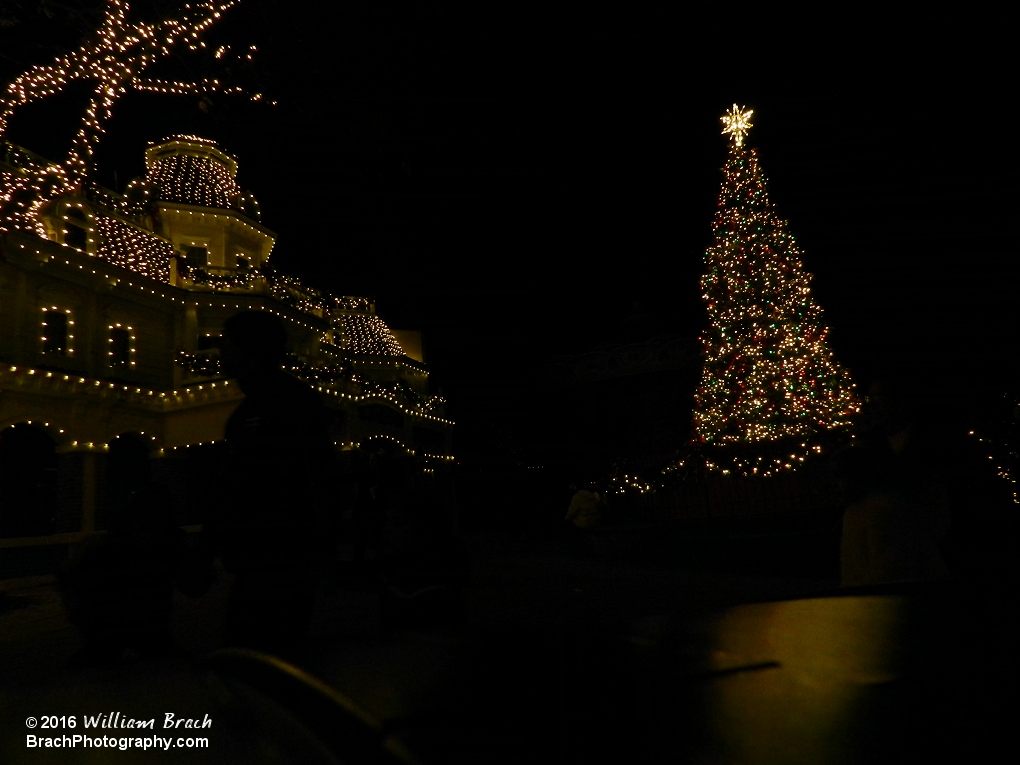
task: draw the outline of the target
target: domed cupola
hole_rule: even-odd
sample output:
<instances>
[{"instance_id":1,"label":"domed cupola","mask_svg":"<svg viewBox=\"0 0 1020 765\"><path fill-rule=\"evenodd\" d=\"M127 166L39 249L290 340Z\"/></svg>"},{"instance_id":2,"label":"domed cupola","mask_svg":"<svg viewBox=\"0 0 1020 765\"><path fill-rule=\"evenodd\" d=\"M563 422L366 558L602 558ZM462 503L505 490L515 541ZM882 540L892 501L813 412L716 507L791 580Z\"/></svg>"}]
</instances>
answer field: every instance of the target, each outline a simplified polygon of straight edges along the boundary
<instances>
[{"instance_id":1,"label":"domed cupola","mask_svg":"<svg viewBox=\"0 0 1020 765\"><path fill-rule=\"evenodd\" d=\"M261 220L258 206L254 196L241 190L236 181L237 161L221 150L214 141L193 136L175 135L146 148L146 184L155 189L158 201L237 211L255 221Z\"/></svg>"},{"instance_id":2,"label":"domed cupola","mask_svg":"<svg viewBox=\"0 0 1020 765\"><path fill-rule=\"evenodd\" d=\"M177 274L186 279L228 278L241 280L243 289L249 289L256 272L266 264L275 240L273 232L263 227L255 197L241 189L235 179L238 167L236 160L221 150L214 141L192 136L176 135L146 148L146 177L129 184L128 198L140 202L153 201L155 232L171 242L176 253L189 268L173 271L170 282L181 287Z\"/></svg>"}]
</instances>

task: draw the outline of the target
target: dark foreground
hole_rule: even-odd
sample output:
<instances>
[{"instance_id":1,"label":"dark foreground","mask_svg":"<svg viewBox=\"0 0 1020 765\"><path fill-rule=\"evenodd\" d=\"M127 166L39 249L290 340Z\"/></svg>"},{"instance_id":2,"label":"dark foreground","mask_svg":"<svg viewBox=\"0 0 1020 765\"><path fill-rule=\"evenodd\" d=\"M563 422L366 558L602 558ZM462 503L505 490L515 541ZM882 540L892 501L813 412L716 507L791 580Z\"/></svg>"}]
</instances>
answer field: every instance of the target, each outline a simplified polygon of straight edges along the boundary
<instances>
[{"instance_id":1,"label":"dark foreground","mask_svg":"<svg viewBox=\"0 0 1020 765\"><path fill-rule=\"evenodd\" d=\"M406 624L387 626L378 594L348 586L323 593L318 604L313 648L297 662L301 672L248 653L211 653L217 648L228 575L205 598L178 601L176 635L181 651L169 657L132 656L113 667L78 667L67 664L78 645L50 579L8 580L0 604L0 735L0 762L123 763L145 762L230 763L402 762L449 763L697 762L702 763L823 763L921 761L931 758L987 762L1007 741L1009 704L999 700L1006 677L1006 602L990 586L890 588L846 594L835 592L831 554L822 537L691 536L684 545L651 528L602 535L581 552L566 552L554 542L494 534L468 535L472 577L459 615L444 602L419 614L433 623L415 623L414 605L405 607ZM116 737L125 748L86 748L75 735ZM47 749L27 747L28 736L67 738L71 746ZM85 727L86 718L111 725L153 720L152 729ZM170 750L135 750L135 739L165 739ZM209 727L167 727L167 715ZM729 565L719 565L719 550L731 550ZM194 737L207 738L208 746L187 748ZM782 561L769 554L787 547Z\"/></svg>"}]
</instances>

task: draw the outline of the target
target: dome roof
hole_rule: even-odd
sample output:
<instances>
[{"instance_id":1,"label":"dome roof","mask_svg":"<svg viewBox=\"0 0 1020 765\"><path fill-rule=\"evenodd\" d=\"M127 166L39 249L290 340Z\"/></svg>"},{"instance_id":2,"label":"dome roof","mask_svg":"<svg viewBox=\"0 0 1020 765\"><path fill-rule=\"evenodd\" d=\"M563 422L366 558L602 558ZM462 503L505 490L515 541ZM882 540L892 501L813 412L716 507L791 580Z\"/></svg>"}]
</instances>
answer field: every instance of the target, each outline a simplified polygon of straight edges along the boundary
<instances>
[{"instance_id":1,"label":"dome roof","mask_svg":"<svg viewBox=\"0 0 1020 765\"><path fill-rule=\"evenodd\" d=\"M357 354L385 356L403 356L404 352L391 330L381 318L372 314L352 313L342 313L333 317L334 331L338 330L337 344L350 353Z\"/></svg>"},{"instance_id":2,"label":"dome roof","mask_svg":"<svg viewBox=\"0 0 1020 765\"><path fill-rule=\"evenodd\" d=\"M146 148L146 182L155 189L158 200L215 208L236 210L258 221L259 216L257 203L252 195L244 192L236 183L237 161L222 151L214 141L192 136L176 135Z\"/></svg>"}]
</instances>

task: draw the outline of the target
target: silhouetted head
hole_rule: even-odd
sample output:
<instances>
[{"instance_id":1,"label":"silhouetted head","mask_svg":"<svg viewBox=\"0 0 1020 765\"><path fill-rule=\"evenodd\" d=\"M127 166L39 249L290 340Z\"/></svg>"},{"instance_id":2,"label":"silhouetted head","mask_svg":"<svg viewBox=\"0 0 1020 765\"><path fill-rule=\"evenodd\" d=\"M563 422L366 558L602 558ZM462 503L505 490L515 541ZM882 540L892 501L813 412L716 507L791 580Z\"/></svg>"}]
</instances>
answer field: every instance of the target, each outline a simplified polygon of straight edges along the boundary
<instances>
[{"instance_id":1,"label":"silhouetted head","mask_svg":"<svg viewBox=\"0 0 1020 765\"><path fill-rule=\"evenodd\" d=\"M244 311L231 317L224 322L221 346L221 361L228 376L240 378L262 371L279 368L286 352L287 334L282 322L276 315L263 311Z\"/></svg>"}]
</instances>

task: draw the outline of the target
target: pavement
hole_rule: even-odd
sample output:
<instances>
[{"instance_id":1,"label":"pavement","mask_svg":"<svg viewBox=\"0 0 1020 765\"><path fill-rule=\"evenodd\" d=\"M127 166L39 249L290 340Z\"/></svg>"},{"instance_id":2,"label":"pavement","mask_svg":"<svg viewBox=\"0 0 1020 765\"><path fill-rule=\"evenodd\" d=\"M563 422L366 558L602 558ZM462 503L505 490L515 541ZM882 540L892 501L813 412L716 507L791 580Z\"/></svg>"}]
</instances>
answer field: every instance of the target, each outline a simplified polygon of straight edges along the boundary
<instances>
[{"instance_id":1,"label":"pavement","mask_svg":"<svg viewBox=\"0 0 1020 765\"><path fill-rule=\"evenodd\" d=\"M971 637L998 646L986 623L987 607L961 618L958 598L949 606L942 594L861 593L859 597L834 597L829 552L804 549L814 536L752 534L743 538L699 530L677 537L666 529L635 524L593 536L580 551L566 551L555 539L498 532L465 534L471 573L458 614L394 629L386 620L384 601L373 591L335 587L319 595L309 651L293 673L253 657L210 653L218 649L230 579L225 573L203 598L176 601L175 637L179 652L161 657L130 656L113 667L74 667L68 663L80 643L65 617L53 580L47 576L6 580L0 586L0 762L353 762L518 763L604 760L728 762L879 762L888 753L917 752L929 729L892 737L889 720L904 721L875 711L916 707L919 699L934 698L928 679L939 676L946 692L990 671L949 657L970 656L970 644L916 636L947 633L946 624L971 623ZM167 751L84 747L73 735L174 738ZM803 550L801 564L778 575L768 556L749 562L747 551L784 548ZM84 728L86 721L154 720L153 729ZM28 735L71 736L70 746L48 749L28 746ZM166 728L169 712L177 720L211 721L207 729ZM923 657L923 671L903 672L904 655ZM27 728L29 716L60 728ZM945 722L929 704L926 719ZM726 563L728 550L744 558Z\"/></svg>"}]
</instances>

